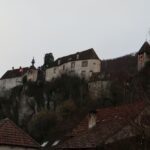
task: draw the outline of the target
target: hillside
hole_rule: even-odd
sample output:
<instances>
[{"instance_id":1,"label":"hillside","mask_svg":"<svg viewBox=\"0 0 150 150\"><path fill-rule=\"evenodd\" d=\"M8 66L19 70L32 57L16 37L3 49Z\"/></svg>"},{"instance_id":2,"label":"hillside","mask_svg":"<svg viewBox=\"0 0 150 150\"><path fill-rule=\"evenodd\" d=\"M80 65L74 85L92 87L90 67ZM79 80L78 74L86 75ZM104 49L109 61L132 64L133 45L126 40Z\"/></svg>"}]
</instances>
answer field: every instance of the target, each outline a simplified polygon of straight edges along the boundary
<instances>
[{"instance_id":1,"label":"hillside","mask_svg":"<svg viewBox=\"0 0 150 150\"><path fill-rule=\"evenodd\" d=\"M120 57L112 59L104 60L102 60L102 72L108 73L113 76L114 79L115 77L115 76L121 73L125 74L129 76L132 76L137 73L137 55L133 54L130 54Z\"/></svg>"}]
</instances>

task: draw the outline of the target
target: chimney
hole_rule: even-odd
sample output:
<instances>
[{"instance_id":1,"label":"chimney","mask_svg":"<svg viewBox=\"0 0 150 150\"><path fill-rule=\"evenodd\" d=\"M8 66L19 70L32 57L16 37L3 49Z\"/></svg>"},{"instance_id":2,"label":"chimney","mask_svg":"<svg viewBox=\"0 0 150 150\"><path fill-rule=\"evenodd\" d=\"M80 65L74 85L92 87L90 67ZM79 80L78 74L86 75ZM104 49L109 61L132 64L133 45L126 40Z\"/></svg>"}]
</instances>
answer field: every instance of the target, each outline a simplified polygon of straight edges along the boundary
<instances>
[{"instance_id":1,"label":"chimney","mask_svg":"<svg viewBox=\"0 0 150 150\"><path fill-rule=\"evenodd\" d=\"M12 67L12 70L14 70L14 67Z\"/></svg>"},{"instance_id":2,"label":"chimney","mask_svg":"<svg viewBox=\"0 0 150 150\"><path fill-rule=\"evenodd\" d=\"M96 126L96 112L97 114L96 110L92 110L94 111L90 111L88 117L88 128L90 129Z\"/></svg>"}]
</instances>

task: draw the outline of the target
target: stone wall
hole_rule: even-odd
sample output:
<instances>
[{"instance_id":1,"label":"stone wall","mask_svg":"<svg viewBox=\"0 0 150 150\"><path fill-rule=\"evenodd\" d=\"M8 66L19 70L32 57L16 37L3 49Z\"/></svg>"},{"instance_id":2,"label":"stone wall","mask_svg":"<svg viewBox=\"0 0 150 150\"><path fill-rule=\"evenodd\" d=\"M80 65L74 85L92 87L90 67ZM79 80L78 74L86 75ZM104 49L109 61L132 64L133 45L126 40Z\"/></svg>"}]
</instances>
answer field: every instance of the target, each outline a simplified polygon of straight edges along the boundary
<instances>
[{"instance_id":1,"label":"stone wall","mask_svg":"<svg viewBox=\"0 0 150 150\"><path fill-rule=\"evenodd\" d=\"M89 82L88 85L90 94L92 99L95 99L100 98L104 95L109 95L109 93L110 81L106 81L100 80L101 81L97 81Z\"/></svg>"}]
</instances>

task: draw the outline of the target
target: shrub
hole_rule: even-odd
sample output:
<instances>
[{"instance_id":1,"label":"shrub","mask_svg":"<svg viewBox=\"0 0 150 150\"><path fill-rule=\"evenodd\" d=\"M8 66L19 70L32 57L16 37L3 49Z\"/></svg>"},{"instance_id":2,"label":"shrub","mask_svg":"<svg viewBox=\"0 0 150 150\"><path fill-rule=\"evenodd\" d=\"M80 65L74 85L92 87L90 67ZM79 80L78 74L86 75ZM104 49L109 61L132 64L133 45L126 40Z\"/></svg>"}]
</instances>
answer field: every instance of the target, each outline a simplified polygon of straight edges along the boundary
<instances>
[{"instance_id":1,"label":"shrub","mask_svg":"<svg viewBox=\"0 0 150 150\"><path fill-rule=\"evenodd\" d=\"M53 113L49 111L43 110L45 111L42 111L35 115L33 117L29 123L28 128L29 132L37 141L41 142L45 140L47 140L49 134L53 132L53 128L54 128L56 124L57 118L55 114L56 113Z\"/></svg>"},{"instance_id":2,"label":"shrub","mask_svg":"<svg viewBox=\"0 0 150 150\"><path fill-rule=\"evenodd\" d=\"M70 100L66 100L68 101L62 102L64 103L59 106L58 107L57 109L60 114L63 118L67 118L71 116L75 111L76 110L76 106L74 102L75 101Z\"/></svg>"}]
</instances>

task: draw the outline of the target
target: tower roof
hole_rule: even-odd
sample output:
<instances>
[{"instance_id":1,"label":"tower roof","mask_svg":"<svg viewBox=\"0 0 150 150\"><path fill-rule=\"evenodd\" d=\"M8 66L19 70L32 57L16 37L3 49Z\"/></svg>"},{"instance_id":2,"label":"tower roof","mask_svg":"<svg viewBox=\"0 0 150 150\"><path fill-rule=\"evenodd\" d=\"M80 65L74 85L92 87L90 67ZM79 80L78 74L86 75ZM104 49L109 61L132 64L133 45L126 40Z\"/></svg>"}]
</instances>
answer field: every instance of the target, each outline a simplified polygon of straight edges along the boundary
<instances>
[{"instance_id":1,"label":"tower roof","mask_svg":"<svg viewBox=\"0 0 150 150\"><path fill-rule=\"evenodd\" d=\"M139 54L141 54L145 52L145 53L150 54L150 44L146 41L142 46L138 53Z\"/></svg>"}]
</instances>

